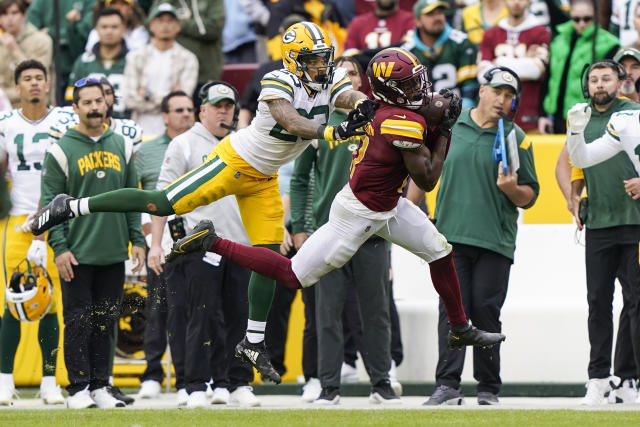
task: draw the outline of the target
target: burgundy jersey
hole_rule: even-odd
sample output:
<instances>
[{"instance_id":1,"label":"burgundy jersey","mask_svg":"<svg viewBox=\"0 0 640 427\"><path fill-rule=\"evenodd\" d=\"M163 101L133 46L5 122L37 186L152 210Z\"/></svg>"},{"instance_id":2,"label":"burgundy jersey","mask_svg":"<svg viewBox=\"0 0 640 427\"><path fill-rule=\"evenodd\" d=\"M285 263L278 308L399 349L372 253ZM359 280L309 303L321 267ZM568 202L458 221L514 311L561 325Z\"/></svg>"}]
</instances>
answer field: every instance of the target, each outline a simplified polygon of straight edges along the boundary
<instances>
[{"instance_id":1,"label":"burgundy jersey","mask_svg":"<svg viewBox=\"0 0 640 427\"><path fill-rule=\"evenodd\" d=\"M355 11L357 15L361 15L365 13L369 12L373 10L375 5L375 0L355 0ZM399 8L411 12L416 1L417 0L399 0Z\"/></svg>"},{"instance_id":2,"label":"burgundy jersey","mask_svg":"<svg viewBox=\"0 0 640 427\"><path fill-rule=\"evenodd\" d=\"M363 137L358 148L354 153L350 169L349 184L351 189L358 200L370 210L378 212L386 212L395 208L402 194L402 190L407 181L408 175L399 145L406 149L417 149L423 143L426 126L424 118L414 111L382 103L375 115L373 122L364 127L367 135Z\"/></svg>"},{"instance_id":3,"label":"burgundy jersey","mask_svg":"<svg viewBox=\"0 0 640 427\"><path fill-rule=\"evenodd\" d=\"M397 12L390 16L383 18L378 18L371 12L357 16L350 23L347 30L347 38L345 42L344 49L347 54L350 49L355 49L359 50L368 49L378 49L386 47L392 44L403 40L407 33L413 30L415 26L415 20L413 14L404 10L400 9Z\"/></svg>"},{"instance_id":4,"label":"burgundy jersey","mask_svg":"<svg viewBox=\"0 0 640 427\"><path fill-rule=\"evenodd\" d=\"M495 58L502 57L522 58L531 55L530 48L535 45L539 47L536 50L536 56L539 60L540 66L544 68L548 65L550 34L546 27L539 25L526 27L521 31L510 31L500 26L496 26L486 31L480 46L481 61L491 61L495 63ZM544 78L544 69L539 80L522 81L521 102L518 109L515 121L523 130L537 129L537 120L540 114L541 104L541 94Z\"/></svg>"}]
</instances>

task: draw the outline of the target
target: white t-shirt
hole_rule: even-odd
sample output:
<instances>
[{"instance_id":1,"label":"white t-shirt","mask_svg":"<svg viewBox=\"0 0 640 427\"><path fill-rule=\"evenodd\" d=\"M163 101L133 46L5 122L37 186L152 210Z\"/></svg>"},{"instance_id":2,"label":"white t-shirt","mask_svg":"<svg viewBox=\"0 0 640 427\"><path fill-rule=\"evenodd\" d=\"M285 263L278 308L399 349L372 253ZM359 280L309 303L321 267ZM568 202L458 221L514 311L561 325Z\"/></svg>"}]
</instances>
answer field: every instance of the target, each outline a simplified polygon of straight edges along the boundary
<instances>
[{"instance_id":1,"label":"white t-shirt","mask_svg":"<svg viewBox=\"0 0 640 427\"><path fill-rule=\"evenodd\" d=\"M21 108L0 114L0 161L8 156L8 171L12 180L12 186L10 196L12 205L10 215L15 216L32 214L37 211L40 194L40 183L42 166L46 152L50 145L49 136L49 130L53 123L57 122L63 113L60 108L56 107L50 110L47 115L37 122L30 121L23 116Z\"/></svg>"}]
</instances>

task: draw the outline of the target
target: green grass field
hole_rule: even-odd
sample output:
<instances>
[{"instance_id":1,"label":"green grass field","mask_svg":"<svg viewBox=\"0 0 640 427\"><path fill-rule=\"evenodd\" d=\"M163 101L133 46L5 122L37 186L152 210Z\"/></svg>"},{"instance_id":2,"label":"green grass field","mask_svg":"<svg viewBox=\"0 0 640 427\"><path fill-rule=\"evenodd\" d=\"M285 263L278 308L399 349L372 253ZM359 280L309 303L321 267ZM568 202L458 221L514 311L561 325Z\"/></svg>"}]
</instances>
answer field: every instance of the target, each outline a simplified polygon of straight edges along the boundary
<instances>
[{"instance_id":1,"label":"green grass field","mask_svg":"<svg viewBox=\"0 0 640 427\"><path fill-rule=\"evenodd\" d=\"M640 411L503 410L459 410L453 409L423 410L222 410L102 410L95 409L78 411L58 410L0 410L0 426L79 426L83 427L98 426L137 427L166 426L253 426L257 427L280 426L391 426L442 425L498 426L516 426L520 427L537 426L640 426Z\"/></svg>"}]
</instances>

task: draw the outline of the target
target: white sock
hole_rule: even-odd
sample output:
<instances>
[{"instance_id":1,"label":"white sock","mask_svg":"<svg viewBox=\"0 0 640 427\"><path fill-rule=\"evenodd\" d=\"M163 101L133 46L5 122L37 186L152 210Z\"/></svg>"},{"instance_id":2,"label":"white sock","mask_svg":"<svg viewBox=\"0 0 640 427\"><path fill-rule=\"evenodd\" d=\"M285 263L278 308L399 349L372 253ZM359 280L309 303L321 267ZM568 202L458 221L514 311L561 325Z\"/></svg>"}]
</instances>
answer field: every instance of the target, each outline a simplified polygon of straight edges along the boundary
<instances>
[{"instance_id":1,"label":"white sock","mask_svg":"<svg viewBox=\"0 0 640 427\"><path fill-rule=\"evenodd\" d=\"M89 197L84 197L80 199L79 200L79 215L87 215L91 213L90 209L89 208Z\"/></svg>"},{"instance_id":2,"label":"white sock","mask_svg":"<svg viewBox=\"0 0 640 427\"><path fill-rule=\"evenodd\" d=\"M115 385L113 383L113 376L109 376L108 383L111 386Z\"/></svg>"},{"instance_id":3,"label":"white sock","mask_svg":"<svg viewBox=\"0 0 640 427\"><path fill-rule=\"evenodd\" d=\"M266 326L266 322L255 321L248 318L247 330L246 334L247 338L250 343L258 343L264 341L264 333Z\"/></svg>"},{"instance_id":4,"label":"white sock","mask_svg":"<svg viewBox=\"0 0 640 427\"><path fill-rule=\"evenodd\" d=\"M12 373L7 374L5 373L0 373L0 386L8 387L9 388L14 389L15 387L13 375Z\"/></svg>"},{"instance_id":5,"label":"white sock","mask_svg":"<svg viewBox=\"0 0 640 427\"><path fill-rule=\"evenodd\" d=\"M43 389L55 388L56 384L56 380L55 376L43 376L41 380L40 388Z\"/></svg>"}]
</instances>

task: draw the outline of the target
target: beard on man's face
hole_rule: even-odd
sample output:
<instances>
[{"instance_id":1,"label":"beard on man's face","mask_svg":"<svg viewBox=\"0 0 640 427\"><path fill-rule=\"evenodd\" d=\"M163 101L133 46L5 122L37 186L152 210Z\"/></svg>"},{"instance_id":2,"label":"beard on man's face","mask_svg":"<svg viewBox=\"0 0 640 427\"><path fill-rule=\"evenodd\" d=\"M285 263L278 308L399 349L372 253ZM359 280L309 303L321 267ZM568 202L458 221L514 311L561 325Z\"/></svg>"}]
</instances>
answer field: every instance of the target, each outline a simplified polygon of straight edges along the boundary
<instances>
[{"instance_id":1,"label":"beard on man's face","mask_svg":"<svg viewBox=\"0 0 640 427\"><path fill-rule=\"evenodd\" d=\"M595 105L605 105L609 103L615 99L616 97L616 93L615 91L610 93L605 91L598 91L600 92L596 92L592 97L592 100Z\"/></svg>"},{"instance_id":2,"label":"beard on man's face","mask_svg":"<svg viewBox=\"0 0 640 427\"><path fill-rule=\"evenodd\" d=\"M38 104L40 102L40 98L38 97L34 97L30 99L29 98L29 103L34 104Z\"/></svg>"},{"instance_id":3,"label":"beard on man's face","mask_svg":"<svg viewBox=\"0 0 640 427\"><path fill-rule=\"evenodd\" d=\"M393 10L396 6L398 2L398 0L393 0L395 1L389 1L385 2L385 1L376 2L377 6L382 10L385 11L389 11Z\"/></svg>"}]
</instances>

